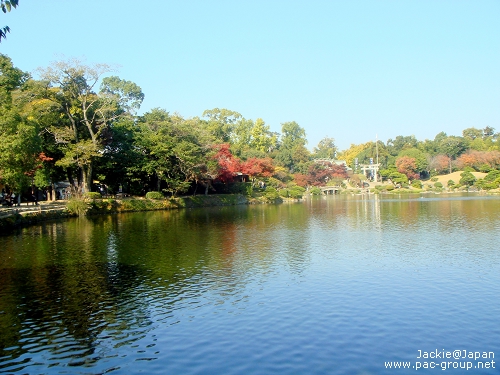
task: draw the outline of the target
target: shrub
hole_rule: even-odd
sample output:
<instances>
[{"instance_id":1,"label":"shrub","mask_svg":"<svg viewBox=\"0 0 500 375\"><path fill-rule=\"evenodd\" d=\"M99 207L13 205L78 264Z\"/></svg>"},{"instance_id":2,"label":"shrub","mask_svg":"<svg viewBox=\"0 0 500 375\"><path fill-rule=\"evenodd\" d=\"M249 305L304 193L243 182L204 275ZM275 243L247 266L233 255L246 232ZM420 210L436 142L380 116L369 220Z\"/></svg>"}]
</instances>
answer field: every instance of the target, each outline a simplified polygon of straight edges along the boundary
<instances>
[{"instance_id":1,"label":"shrub","mask_svg":"<svg viewBox=\"0 0 500 375\"><path fill-rule=\"evenodd\" d=\"M433 177L432 176L431 181L434 182L438 181L438 177Z\"/></svg>"},{"instance_id":2,"label":"shrub","mask_svg":"<svg viewBox=\"0 0 500 375\"><path fill-rule=\"evenodd\" d=\"M422 182L419 180L413 180L411 184L412 187L420 189L422 188Z\"/></svg>"},{"instance_id":3,"label":"shrub","mask_svg":"<svg viewBox=\"0 0 500 375\"><path fill-rule=\"evenodd\" d=\"M492 182L496 180L498 178L500 178L500 171L498 170L493 170L489 172L488 173L484 178L484 180L489 181L487 182Z\"/></svg>"},{"instance_id":4,"label":"shrub","mask_svg":"<svg viewBox=\"0 0 500 375\"><path fill-rule=\"evenodd\" d=\"M160 199L164 199L164 197L162 193L161 192L153 191L151 192L147 192L146 194L146 198L149 199L153 199L157 200Z\"/></svg>"},{"instance_id":5,"label":"shrub","mask_svg":"<svg viewBox=\"0 0 500 375\"><path fill-rule=\"evenodd\" d=\"M87 192L82 195L86 198L93 199L101 199L102 197L100 193L98 192Z\"/></svg>"},{"instance_id":6,"label":"shrub","mask_svg":"<svg viewBox=\"0 0 500 375\"><path fill-rule=\"evenodd\" d=\"M443 188L443 184L440 182L435 182L434 185L434 187L439 189Z\"/></svg>"},{"instance_id":7,"label":"shrub","mask_svg":"<svg viewBox=\"0 0 500 375\"><path fill-rule=\"evenodd\" d=\"M492 169L490 165L486 164L482 164L479 168L479 171L485 173L487 173L491 171Z\"/></svg>"},{"instance_id":8,"label":"shrub","mask_svg":"<svg viewBox=\"0 0 500 375\"><path fill-rule=\"evenodd\" d=\"M271 186L267 186L264 193L264 197L269 200L274 200L278 198L279 198L279 194L277 190L273 187Z\"/></svg>"},{"instance_id":9,"label":"shrub","mask_svg":"<svg viewBox=\"0 0 500 375\"><path fill-rule=\"evenodd\" d=\"M228 192L232 194L239 194L247 196L252 196L253 192L253 190L252 183L248 182L236 182L229 185Z\"/></svg>"},{"instance_id":10,"label":"shrub","mask_svg":"<svg viewBox=\"0 0 500 375\"><path fill-rule=\"evenodd\" d=\"M80 198L72 198L67 202L66 206L67 210L71 213L76 215L81 216L85 215L90 207L90 205L84 200Z\"/></svg>"},{"instance_id":11,"label":"shrub","mask_svg":"<svg viewBox=\"0 0 500 375\"><path fill-rule=\"evenodd\" d=\"M408 177L405 175L401 173L397 172L392 172L389 177L395 185L396 184L402 184L400 185L407 184L408 182Z\"/></svg>"},{"instance_id":12,"label":"shrub","mask_svg":"<svg viewBox=\"0 0 500 375\"><path fill-rule=\"evenodd\" d=\"M278 192L281 197L288 198L289 196L289 189L285 188L284 189L280 189Z\"/></svg>"},{"instance_id":13,"label":"shrub","mask_svg":"<svg viewBox=\"0 0 500 375\"><path fill-rule=\"evenodd\" d=\"M454 186L455 184L456 183L452 180L450 180L447 182L447 186L450 187Z\"/></svg>"},{"instance_id":14,"label":"shrub","mask_svg":"<svg viewBox=\"0 0 500 375\"><path fill-rule=\"evenodd\" d=\"M321 195L322 193L321 189L317 187L312 187L310 190L310 194L313 195Z\"/></svg>"},{"instance_id":15,"label":"shrub","mask_svg":"<svg viewBox=\"0 0 500 375\"><path fill-rule=\"evenodd\" d=\"M299 186L295 186L288 189L289 191L289 196L292 198L296 199L300 199L302 198L304 193L305 193L305 188Z\"/></svg>"},{"instance_id":16,"label":"shrub","mask_svg":"<svg viewBox=\"0 0 500 375\"><path fill-rule=\"evenodd\" d=\"M464 171L466 172L461 173L461 177L462 177L459 182L463 185L471 186L475 183L476 179L474 175L469 171Z\"/></svg>"},{"instance_id":17,"label":"shrub","mask_svg":"<svg viewBox=\"0 0 500 375\"><path fill-rule=\"evenodd\" d=\"M275 178L271 177L269 177L267 181L267 185L271 186L269 187L275 187L273 188L277 189L281 187L285 185L279 180Z\"/></svg>"}]
</instances>

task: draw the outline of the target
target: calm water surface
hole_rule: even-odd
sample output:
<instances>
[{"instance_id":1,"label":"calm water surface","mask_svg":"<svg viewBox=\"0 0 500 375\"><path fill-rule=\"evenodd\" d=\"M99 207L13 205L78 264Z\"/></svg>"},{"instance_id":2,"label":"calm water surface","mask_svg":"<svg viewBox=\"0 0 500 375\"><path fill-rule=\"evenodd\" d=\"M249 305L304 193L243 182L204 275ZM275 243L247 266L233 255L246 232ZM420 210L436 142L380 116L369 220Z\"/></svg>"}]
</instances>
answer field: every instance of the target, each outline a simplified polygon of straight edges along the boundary
<instances>
[{"instance_id":1,"label":"calm water surface","mask_svg":"<svg viewBox=\"0 0 500 375\"><path fill-rule=\"evenodd\" d=\"M446 369L450 374L500 374L500 358L500 197L442 195L425 198L387 198L375 196L323 197L293 204L139 213L67 221L28 228L10 236L0 237L0 373L30 374L393 374L442 372L440 359L418 359L419 351L453 351L494 352L494 369ZM435 370L387 370L385 361L408 361L415 367L417 361L437 361Z\"/></svg>"}]
</instances>

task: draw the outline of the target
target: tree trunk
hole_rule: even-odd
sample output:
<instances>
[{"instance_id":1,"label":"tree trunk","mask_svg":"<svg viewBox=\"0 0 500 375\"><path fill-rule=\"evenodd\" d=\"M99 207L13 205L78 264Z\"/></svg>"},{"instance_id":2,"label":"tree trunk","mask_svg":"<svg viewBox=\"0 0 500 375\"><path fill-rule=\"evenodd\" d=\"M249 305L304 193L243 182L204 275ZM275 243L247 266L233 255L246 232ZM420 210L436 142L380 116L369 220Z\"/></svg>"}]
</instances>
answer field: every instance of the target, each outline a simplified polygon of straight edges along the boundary
<instances>
[{"instance_id":1,"label":"tree trunk","mask_svg":"<svg viewBox=\"0 0 500 375\"><path fill-rule=\"evenodd\" d=\"M91 192L92 186L92 176L93 168L92 163L82 167L82 193L89 192Z\"/></svg>"}]
</instances>

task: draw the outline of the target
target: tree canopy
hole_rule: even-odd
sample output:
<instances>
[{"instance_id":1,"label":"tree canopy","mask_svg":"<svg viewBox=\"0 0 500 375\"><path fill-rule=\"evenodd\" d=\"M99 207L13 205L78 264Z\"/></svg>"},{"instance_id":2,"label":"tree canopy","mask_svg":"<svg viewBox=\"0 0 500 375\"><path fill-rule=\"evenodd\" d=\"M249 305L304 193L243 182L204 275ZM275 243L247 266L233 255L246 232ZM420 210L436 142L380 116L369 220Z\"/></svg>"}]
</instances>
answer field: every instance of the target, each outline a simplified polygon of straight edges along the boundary
<instances>
[{"instance_id":1,"label":"tree canopy","mask_svg":"<svg viewBox=\"0 0 500 375\"><path fill-rule=\"evenodd\" d=\"M500 135L490 126L463 129L461 137L439 132L433 139L419 140L413 135L397 135L386 142L378 141L352 145L346 150L338 150L333 137L325 137L309 152L305 129L294 121L281 123L281 132L273 132L270 125L262 118L250 119L233 110L222 108L207 109L198 117L185 118L162 108L155 108L137 115L145 96L140 86L117 75L112 67L106 64L86 64L76 59L55 62L49 67L38 69L38 79L15 67L9 57L0 54L0 129L2 137L0 144L0 183L14 189L25 189L30 186L46 187L55 181L68 180L75 191L86 192L95 189L94 183L106 184L114 192L120 187L134 194L144 194L149 191L158 191L168 195L196 193L200 187L207 193L228 185L246 181L255 187L267 185L275 189L290 189L296 185L307 187L329 184L342 184L348 178L358 179L356 165L371 163L378 159L381 166L380 175L399 185L464 168L487 173L500 169ZM481 183L483 187L496 185L495 180ZM352 175L338 157L354 170ZM13 2L1 1L6 10Z\"/></svg>"}]
</instances>

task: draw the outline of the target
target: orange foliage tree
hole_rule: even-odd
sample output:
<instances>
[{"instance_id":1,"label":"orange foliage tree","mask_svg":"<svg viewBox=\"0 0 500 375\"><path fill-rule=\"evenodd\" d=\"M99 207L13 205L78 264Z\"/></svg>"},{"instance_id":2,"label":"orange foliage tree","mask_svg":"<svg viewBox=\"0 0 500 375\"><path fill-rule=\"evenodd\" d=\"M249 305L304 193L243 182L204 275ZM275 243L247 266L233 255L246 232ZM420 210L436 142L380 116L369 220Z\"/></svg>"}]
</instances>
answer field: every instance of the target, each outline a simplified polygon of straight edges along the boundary
<instances>
[{"instance_id":1,"label":"orange foliage tree","mask_svg":"<svg viewBox=\"0 0 500 375\"><path fill-rule=\"evenodd\" d=\"M412 157L407 156L403 156L396 159L396 167L398 172L404 174L410 179L414 180L419 178L420 176L418 172L417 174L417 168L416 159Z\"/></svg>"},{"instance_id":2,"label":"orange foliage tree","mask_svg":"<svg viewBox=\"0 0 500 375\"><path fill-rule=\"evenodd\" d=\"M436 172L437 174L441 174L445 173L449 171L450 159L448 156L440 154L441 155L437 155L430 160L429 167L430 170Z\"/></svg>"},{"instance_id":3,"label":"orange foliage tree","mask_svg":"<svg viewBox=\"0 0 500 375\"><path fill-rule=\"evenodd\" d=\"M456 159L455 164L458 169L462 169L466 167L471 167L477 170L479 170L486 165L490 169L497 169L500 165L500 151L482 151L470 150Z\"/></svg>"}]
</instances>

